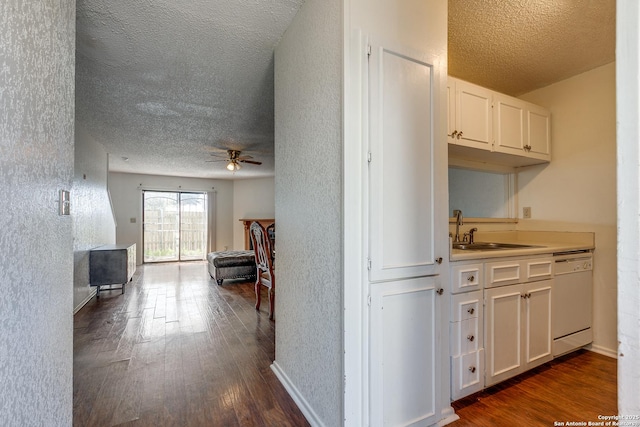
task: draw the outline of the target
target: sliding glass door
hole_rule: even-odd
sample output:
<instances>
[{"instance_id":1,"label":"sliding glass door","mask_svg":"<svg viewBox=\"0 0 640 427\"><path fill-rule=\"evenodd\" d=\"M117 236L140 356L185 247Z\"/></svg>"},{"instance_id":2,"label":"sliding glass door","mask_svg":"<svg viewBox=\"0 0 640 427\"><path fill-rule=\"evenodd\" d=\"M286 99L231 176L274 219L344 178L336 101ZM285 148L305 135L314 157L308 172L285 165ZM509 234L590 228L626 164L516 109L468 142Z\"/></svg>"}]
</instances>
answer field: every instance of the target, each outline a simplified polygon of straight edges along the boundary
<instances>
[{"instance_id":1,"label":"sliding glass door","mask_svg":"<svg viewBox=\"0 0 640 427\"><path fill-rule=\"evenodd\" d=\"M207 238L207 202L205 193L143 191L143 230L144 262L158 262L196 260L205 259Z\"/></svg>"}]
</instances>

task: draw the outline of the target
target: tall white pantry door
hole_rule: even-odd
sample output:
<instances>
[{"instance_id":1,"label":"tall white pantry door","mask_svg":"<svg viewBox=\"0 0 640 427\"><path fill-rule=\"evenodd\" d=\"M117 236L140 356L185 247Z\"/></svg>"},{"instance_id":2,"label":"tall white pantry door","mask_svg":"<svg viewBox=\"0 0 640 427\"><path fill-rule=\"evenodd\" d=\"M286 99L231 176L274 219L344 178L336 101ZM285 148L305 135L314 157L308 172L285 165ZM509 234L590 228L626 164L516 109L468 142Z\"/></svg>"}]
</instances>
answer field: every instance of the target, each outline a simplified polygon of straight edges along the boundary
<instances>
[{"instance_id":1,"label":"tall white pantry door","mask_svg":"<svg viewBox=\"0 0 640 427\"><path fill-rule=\"evenodd\" d=\"M370 414L372 426L394 426L431 425L439 420L439 405L440 361L438 348L442 292L438 273L441 254L436 254L435 233L437 215L435 191L434 146L435 137L434 120L439 82L432 59L389 44L370 42L368 67L369 95L369 257L370 329Z\"/></svg>"}]
</instances>

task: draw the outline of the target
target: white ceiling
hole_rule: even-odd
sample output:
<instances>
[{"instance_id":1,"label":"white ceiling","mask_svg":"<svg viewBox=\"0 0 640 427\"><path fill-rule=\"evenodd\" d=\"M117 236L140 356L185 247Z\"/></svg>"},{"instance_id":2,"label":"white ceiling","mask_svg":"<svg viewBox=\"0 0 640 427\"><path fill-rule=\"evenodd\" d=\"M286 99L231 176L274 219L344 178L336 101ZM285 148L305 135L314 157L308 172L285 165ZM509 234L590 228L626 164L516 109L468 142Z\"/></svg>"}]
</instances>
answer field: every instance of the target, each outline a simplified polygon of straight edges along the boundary
<instances>
[{"instance_id":1,"label":"white ceiling","mask_svg":"<svg viewBox=\"0 0 640 427\"><path fill-rule=\"evenodd\" d=\"M448 71L451 75L509 95L516 96L551 84L611 62L615 60L615 0L449 0L449 20Z\"/></svg>"},{"instance_id":2,"label":"white ceiling","mask_svg":"<svg viewBox=\"0 0 640 427\"><path fill-rule=\"evenodd\" d=\"M237 0L148 0L143 2L126 0L77 0L76 117L80 126L110 153L110 171L226 179L272 176L274 172L273 73L273 50L304 0L241 1ZM615 0L449 0L449 74L507 94L518 95L613 61L615 52ZM239 150L262 162L261 166L245 164L239 172L226 171L224 162L211 163L210 153L225 153L227 149Z\"/></svg>"},{"instance_id":3,"label":"white ceiling","mask_svg":"<svg viewBox=\"0 0 640 427\"><path fill-rule=\"evenodd\" d=\"M273 50L304 0L152 0L142 1L120 0L77 0L76 115L78 123L110 153L110 170L126 172L214 178L232 178L272 176L274 171L273 147L274 129ZM225 154L227 149L241 150L264 164L260 166L245 164L235 175L225 169L225 162L207 163L212 152Z\"/></svg>"}]
</instances>

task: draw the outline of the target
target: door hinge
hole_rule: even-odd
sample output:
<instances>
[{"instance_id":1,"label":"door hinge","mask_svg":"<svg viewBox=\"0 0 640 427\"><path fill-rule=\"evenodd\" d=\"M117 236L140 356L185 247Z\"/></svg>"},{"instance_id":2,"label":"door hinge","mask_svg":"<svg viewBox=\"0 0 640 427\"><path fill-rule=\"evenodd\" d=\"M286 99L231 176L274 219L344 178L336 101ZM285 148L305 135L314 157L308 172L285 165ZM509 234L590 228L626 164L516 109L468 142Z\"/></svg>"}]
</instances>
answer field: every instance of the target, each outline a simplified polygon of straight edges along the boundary
<instances>
[{"instance_id":1,"label":"door hinge","mask_svg":"<svg viewBox=\"0 0 640 427\"><path fill-rule=\"evenodd\" d=\"M372 262L370 258L367 258L367 270L371 270Z\"/></svg>"},{"instance_id":2,"label":"door hinge","mask_svg":"<svg viewBox=\"0 0 640 427\"><path fill-rule=\"evenodd\" d=\"M372 156L371 152L368 152L367 155L367 162L370 164L372 160Z\"/></svg>"},{"instance_id":3,"label":"door hinge","mask_svg":"<svg viewBox=\"0 0 640 427\"><path fill-rule=\"evenodd\" d=\"M368 295L367 298L367 304L370 308L371 304L371 295Z\"/></svg>"},{"instance_id":4,"label":"door hinge","mask_svg":"<svg viewBox=\"0 0 640 427\"><path fill-rule=\"evenodd\" d=\"M368 59L370 58L372 50L371 47L371 45L367 45L366 48L366 54Z\"/></svg>"}]
</instances>

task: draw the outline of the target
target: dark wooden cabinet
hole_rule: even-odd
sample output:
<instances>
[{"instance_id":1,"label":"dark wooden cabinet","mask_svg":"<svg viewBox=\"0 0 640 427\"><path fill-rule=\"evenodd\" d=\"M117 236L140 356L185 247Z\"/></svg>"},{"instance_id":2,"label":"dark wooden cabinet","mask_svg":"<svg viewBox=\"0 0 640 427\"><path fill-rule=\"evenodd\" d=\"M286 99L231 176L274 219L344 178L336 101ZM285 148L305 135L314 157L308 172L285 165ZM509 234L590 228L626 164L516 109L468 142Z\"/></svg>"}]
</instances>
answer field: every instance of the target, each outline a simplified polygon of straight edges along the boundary
<instances>
[{"instance_id":1,"label":"dark wooden cabinet","mask_svg":"<svg viewBox=\"0 0 640 427\"><path fill-rule=\"evenodd\" d=\"M245 250L252 250L251 240L249 232L250 227L252 222L256 222L260 223L263 227L267 228L269 225L274 224L275 220L273 219L259 219L244 218L238 220L243 222L244 228L244 238Z\"/></svg>"},{"instance_id":2,"label":"dark wooden cabinet","mask_svg":"<svg viewBox=\"0 0 640 427\"><path fill-rule=\"evenodd\" d=\"M106 245L95 248L90 251L90 285L97 287L96 295L99 299L101 286L121 285L120 288L109 288L112 289L122 289L123 294L125 291L125 285L131 280L136 268L136 244L114 244L112 245Z\"/></svg>"}]
</instances>

